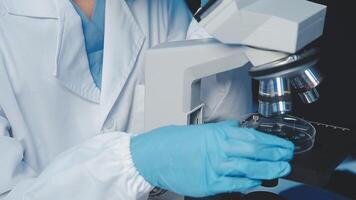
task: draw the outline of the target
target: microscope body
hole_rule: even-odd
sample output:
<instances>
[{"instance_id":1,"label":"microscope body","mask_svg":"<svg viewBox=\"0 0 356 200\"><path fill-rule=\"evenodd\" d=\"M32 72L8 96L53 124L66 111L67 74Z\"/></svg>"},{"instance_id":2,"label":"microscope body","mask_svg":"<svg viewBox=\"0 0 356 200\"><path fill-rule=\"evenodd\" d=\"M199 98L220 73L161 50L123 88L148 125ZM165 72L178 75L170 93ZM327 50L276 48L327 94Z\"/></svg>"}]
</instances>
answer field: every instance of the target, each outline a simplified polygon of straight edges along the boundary
<instances>
[{"instance_id":1,"label":"microscope body","mask_svg":"<svg viewBox=\"0 0 356 200\"><path fill-rule=\"evenodd\" d=\"M214 39L206 39L166 43L158 46L148 51L145 64L145 131L168 125L186 125L203 123L204 103L200 100L201 79L217 74L243 67L252 67L287 59L290 55L295 53L322 35L326 10L325 6L317 4L304 0L212 0L195 15L199 23ZM267 76L268 80L272 78Z\"/></svg>"}]
</instances>

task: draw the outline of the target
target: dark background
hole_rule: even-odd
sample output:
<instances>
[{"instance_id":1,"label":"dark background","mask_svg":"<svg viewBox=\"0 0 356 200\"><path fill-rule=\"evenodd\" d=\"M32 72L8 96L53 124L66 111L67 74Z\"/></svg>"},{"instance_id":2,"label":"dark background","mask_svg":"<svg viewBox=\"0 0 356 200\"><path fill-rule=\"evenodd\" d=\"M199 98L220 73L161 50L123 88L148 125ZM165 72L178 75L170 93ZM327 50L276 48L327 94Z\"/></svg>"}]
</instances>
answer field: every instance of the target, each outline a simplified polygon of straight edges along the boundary
<instances>
[{"instance_id":1,"label":"dark background","mask_svg":"<svg viewBox=\"0 0 356 200\"><path fill-rule=\"evenodd\" d=\"M294 111L297 116L301 116L309 120L321 122L353 129L355 129L356 119L353 115L355 108L356 79L355 75L356 69L356 33L355 29L356 25L356 11L354 6L354 1L350 0L313 0L313 2L320 3L328 6L326 24L323 36L313 43L321 48L321 59L317 67L323 75L324 80L318 90L321 96L319 101L311 105L307 105L300 103L299 99L295 99L294 104ZM200 0L187 0L188 4L194 12L200 5Z\"/></svg>"}]
</instances>

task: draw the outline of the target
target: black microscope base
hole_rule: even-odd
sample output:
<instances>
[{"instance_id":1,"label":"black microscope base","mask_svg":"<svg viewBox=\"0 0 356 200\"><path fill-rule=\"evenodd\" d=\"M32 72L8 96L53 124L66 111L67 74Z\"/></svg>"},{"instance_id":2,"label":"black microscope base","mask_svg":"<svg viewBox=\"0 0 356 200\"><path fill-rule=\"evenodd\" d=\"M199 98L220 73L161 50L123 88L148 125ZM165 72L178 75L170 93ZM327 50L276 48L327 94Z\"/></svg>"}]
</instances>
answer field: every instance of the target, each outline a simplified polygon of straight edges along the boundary
<instances>
[{"instance_id":1,"label":"black microscope base","mask_svg":"<svg viewBox=\"0 0 356 200\"><path fill-rule=\"evenodd\" d=\"M314 148L308 152L296 156L292 162L293 169L291 174L287 178L287 179L311 185L318 186L324 186L328 184L331 176L337 166L345 160L351 153L356 143L356 134L349 130L344 130L326 126L313 124L316 128L317 132Z\"/></svg>"}]
</instances>

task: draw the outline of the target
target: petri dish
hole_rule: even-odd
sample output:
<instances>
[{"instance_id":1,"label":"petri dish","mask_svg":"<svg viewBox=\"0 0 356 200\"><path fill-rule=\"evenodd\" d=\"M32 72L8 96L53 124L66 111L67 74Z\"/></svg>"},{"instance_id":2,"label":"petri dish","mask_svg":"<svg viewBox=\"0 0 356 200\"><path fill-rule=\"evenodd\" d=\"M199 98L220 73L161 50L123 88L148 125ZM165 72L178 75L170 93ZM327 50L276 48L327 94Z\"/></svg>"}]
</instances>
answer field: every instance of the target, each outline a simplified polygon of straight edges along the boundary
<instances>
[{"instance_id":1,"label":"petri dish","mask_svg":"<svg viewBox=\"0 0 356 200\"><path fill-rule=\"evenodd\" d=\"M253 128L261 132L279 137L290 141L295 144L295 154L300 154L308 151L312 149L314 145L315 140L316 130L313 125L306 121L300 118L293 116L288 115L269 117L264 117L259 114L252 114L244 118L241 122L241 127L248 128Z\"/></svg>"}]
</instances>

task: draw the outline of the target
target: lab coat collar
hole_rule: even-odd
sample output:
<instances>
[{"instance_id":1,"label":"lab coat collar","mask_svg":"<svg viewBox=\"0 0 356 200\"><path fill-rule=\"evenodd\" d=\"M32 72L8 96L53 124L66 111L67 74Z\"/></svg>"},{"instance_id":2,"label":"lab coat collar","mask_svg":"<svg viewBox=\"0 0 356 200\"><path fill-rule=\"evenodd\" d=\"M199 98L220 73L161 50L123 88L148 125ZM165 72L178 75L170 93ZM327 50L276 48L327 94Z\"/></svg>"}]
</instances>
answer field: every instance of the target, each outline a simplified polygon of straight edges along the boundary
<instances>
[{"instance_id":1,"label":"lab coat collar","mask_svg":"<svg viewBox=\"0 0 356 200\"><path fill-rule=\"evenodd\" d=\"M95 103L100 103L100 89L96 87L96 86L91 74L85 45L85 40L82 27L82 22L80 17L75 10L70 1L57 0L57 7L59 15L59 29L58 33L56 65L54 71L54 75L58 78L59 82L74 93L85 99Z\"/></svg>"},{"instance_id":2,"label":"lab coat collar","mask_svg":"<svg viewBox=\"0 0 356 200\"><path fill-rule=\"evenodd\" d=\"M124 87L134 67L145 40L145 35L138 24L125 0L106 0L105 21L104 53L103 60L102 84L101 91L96 86L91 75L87 56L85 48L85 42L80 19L73 7L72 4L62 0L57 0L58 4L60 29L59 34L57 66L54 73L63 85L81 97L95 103L100 103L102 107L102 115L103 123Z\"/></svg>"},{"instance_id":3,"label":"lab coat collar","mask_svg":"<svg viewBox=\"0 0 356 200\"><path fill-rule=\"evenodd\" d=\"M95 103L100 103L100 91L96 86L93 80L90 72L88 60L86 52L81 20L69 0L4 0L6 8L9 14L18 16L35 18L40 20L45 19L56 19L55 23L58 23L57 37L58 36L55 52L56 50L56 57L54 61L54 74L63 85L74 93L85 99Z\"/></svg>"},{"instance_id":4,"label":"lab coat collar","mask_svg":"<svg viewBox=\"0 0 356 200\"><path fill-rule=\"evenodd\" d=\"M104 51L103 72L101 101L103 106L102 113L104 121L109 113L123 89L129 77L135 66L136 62L145 40L145 36L141 28L137 22L126 1L122 0L106 0L106 13Z\"/></svg>"},{"instance_id":5,"label":"lab coat collar","mask_svg":"<svg viewBox=\"0 0 356 200\"><path fill-rule=\"evenodd\" d=\"M31 17L38 18L52 18L56 19L59 17L56 9L56 5L54 1L52 0L4 0L5 4L6 7L9 13L14 15Z\"/></svg>"},{"instance_id":6,"label":"lab coat collar","mask_svg":"<svg viewBox=\"0 0 356 200\"><path fill-rule=\"evenodd\" d=\"M141 28L135 18L129 6L134 0L106 0L105 27L104 55L102 80L102 86L101 91L96 87L91 75L85 48L84 36L83 36L80 19L69 1L64 0L4 0L9 13L15 15L38 18L49 18L58 19L59 24L56 65L54 70L54 74L65 87L83 98L96 103L100 103L103 107L103 120L107 116L123 89L134 67L145 40L145 36Z\"/></svg>"}]
</instances>

